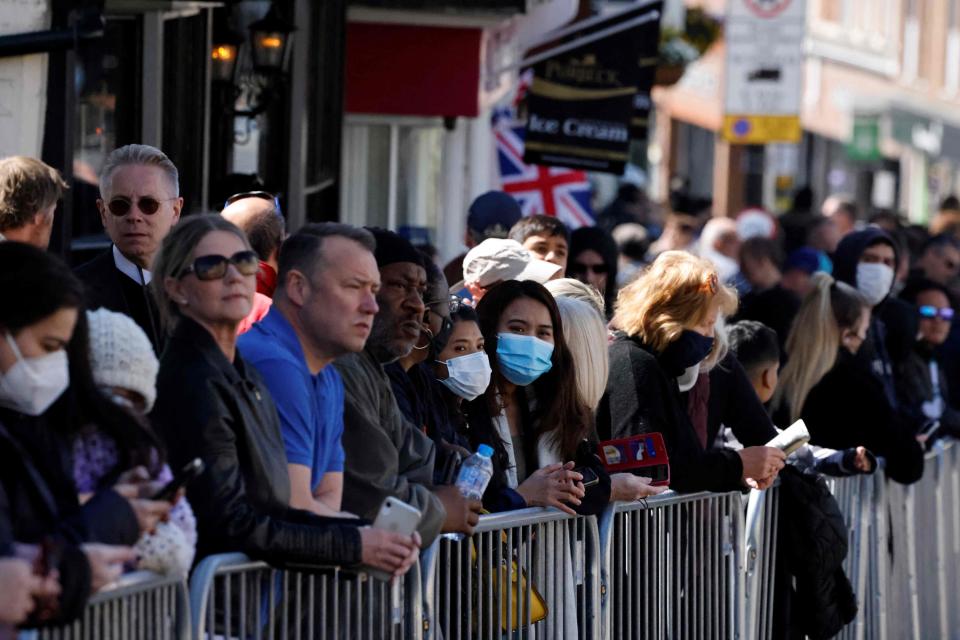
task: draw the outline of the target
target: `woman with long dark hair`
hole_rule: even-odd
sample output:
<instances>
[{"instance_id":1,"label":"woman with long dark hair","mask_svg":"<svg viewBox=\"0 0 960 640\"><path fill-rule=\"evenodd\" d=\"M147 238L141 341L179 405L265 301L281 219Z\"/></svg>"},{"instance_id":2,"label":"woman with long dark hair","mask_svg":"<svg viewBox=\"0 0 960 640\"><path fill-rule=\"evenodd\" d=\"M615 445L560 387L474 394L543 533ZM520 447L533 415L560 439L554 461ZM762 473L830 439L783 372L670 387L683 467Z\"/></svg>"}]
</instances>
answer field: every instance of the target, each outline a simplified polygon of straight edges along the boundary
<instances>
[{"instance_id":1,"label":"woman with long dark hair","mask_svg":"<svg viewBox=\"0 0 960 640\"><path fill-rule=\"evenodd\" d=\"M612 314L616 298L619 251L615 242L610 233L599 227L582 227L572 231L567 271L567 276L577 279L597 289L603 297L608 316Z\"/></svg>"},{"instance_id":2,"label":"woman with long dark hair","mask_svg":"<svg viewBox=\"0 0 960 640\"><path fill-rule=\"evenodd\" d=\"M130 547L100 544L106 535L133 543L139 533L137 519L131 504L108 486L95 494L82 510L70 475L69 452L59 429L69 430L70 423L58 424L51 405L70 402L73 369L67 353L83 310L82 286L61 260L29 245L13 242L0 243L0 292L8 303L0 306L0 556L14 555L14 541L51 564L43 574L33 565L34 576L44 579L32 594L37 600L31 624L65 622L81 613L88 595L117 578L123 563L134 558Z\"/></svg>"},{"instance_id":3,"label":"woman with long dark hair","mask_svg":"<svg viewBox=\"0 0 960 640\"><path fill-rule=\"evenodd\" d=\"M609 481L595 483L587 500L581 473L573 469L577 466L590 466L594 473L603 474L587 438L593 438L593 415L580 397L571 354L565 342L560 314L552 295L541 285L531 281L507 281L491 289L478 304L477 311L486 351L493 372L490 386L483 395L465 405L472 445L487 444L494 448L494 476L484 500L489 509L498 510L528 506L552 506L569 513L599 511L609 498ZM538 452L542 443L555 452L560 460L547 463Z\"/></svg>"}]
</instances>

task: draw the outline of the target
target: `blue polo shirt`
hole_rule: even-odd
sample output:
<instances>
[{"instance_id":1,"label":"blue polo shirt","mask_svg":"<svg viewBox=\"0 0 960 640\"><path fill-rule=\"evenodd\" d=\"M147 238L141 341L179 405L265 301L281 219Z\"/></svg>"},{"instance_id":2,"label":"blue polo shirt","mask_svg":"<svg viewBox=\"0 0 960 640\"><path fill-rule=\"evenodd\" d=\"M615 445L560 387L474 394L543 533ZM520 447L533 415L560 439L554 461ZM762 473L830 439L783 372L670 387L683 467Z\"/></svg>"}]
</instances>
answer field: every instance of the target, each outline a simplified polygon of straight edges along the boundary
<instances>
[{"instance_id":1,"label":"blue polo shirt","mask_svg":"<svg viewBox=\"0 0 960 640\"><path fill-rule=\"evenodd\" d=\"M275 402L279 415L288 463L308 466L311 470L311 489L316 490L326 472L342 472L345 456L341 441L343 431L344 387L340 376L333 366L326 366L315 376L310 373L298 338L292 326L275 306L265 318L238 339L238 348L244 360L254 366L262 376Z\"/></svg>"}]
</instances>

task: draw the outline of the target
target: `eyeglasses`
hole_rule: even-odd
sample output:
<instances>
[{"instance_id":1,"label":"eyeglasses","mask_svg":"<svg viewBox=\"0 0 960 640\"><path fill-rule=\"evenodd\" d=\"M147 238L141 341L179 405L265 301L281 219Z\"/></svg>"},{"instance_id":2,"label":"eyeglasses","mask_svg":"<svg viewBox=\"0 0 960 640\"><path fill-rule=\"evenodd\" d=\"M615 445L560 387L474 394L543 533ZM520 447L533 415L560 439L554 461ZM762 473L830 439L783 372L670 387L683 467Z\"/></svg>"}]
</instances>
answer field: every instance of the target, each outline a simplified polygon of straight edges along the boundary
<instances>
[{"instance_id":1,"label":"eyeglasses","mask_svg":"<svg viewBox=\"0 0 960 640\"><path fill-rule=\"evenodd\" d=\"M242 276L248 276L255 275L259 268L259 258L254 251L245 250L236 253L229 258L221 255L208 255L199 257L194 260L193 264L181 271L179 278L183 278L193 272L200 281L209 281L224 278L228 269L228 265L233 264Z\"/></svg>"},{"instance_id":2,"label":"eyeglasses","mask_svg":"<svg viewBox=\"0 0 960 640\"><path fill-rule=\"evenodd\" d=\"M574 262L571 266L571 271L574 273L584 273L591 272L598 275L608 274L608 266L604 263L589 265Z\"/></svg>"},{"instance_id":3,"label":"eyeglasses","mask_svg":"<svg viewBox=\"0 0 960 640\"><path fill-rule=\"evenodd\" d=\"M134 202L127 198L118 197L110 200L107 204L107 208L114 216L121 217L125 216L133 208ZM143 213L147 215L152 215L156 213L163 202L167 202L176 199L176 196L169 199L159 200L149 196L140 198L136 202L137 208Z\"/></svg>"},{"instance_id":4,"label":"eyeglasses","mask_svg":"<svg viewBox=\"0 0 960 640\"><path fill-rule=\"evenodd\" d=\"M240 200L248 198L257 198L267 200L273 202L276 215L282 218L283 216L280 205L279 196L265 191L251 191L247 192L243 192L232 195L225 201L224 208Z\"/></svg>"},{"instance_id":5,"label":"eyeglasses","mask_svg":"<svg viewBox=\"0 0 960 640\"><path fill-rule=\"evenodd\" d=\"M930 305L923 305L918 308L920 317L928 319L934 319L938 317L942 320L947 321L951 321L954 316L954 311L951 307L940 308Z\"/></svg>"}]
</instances>

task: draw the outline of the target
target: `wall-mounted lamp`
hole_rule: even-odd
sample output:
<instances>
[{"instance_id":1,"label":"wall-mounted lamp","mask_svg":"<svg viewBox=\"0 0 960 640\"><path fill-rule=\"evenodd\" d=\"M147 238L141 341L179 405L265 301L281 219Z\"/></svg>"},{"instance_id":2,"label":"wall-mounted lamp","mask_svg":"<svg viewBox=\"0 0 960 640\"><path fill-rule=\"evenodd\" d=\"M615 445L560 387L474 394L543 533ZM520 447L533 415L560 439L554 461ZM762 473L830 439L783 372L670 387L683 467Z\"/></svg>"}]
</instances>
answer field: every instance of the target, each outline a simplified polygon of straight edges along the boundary
<instances>
[{"instance_id":1,"label":"wall-mounted lamp","mask_svg":"<svg viewBox=\"0 0 960 640\"><path fill-rule=\"evenodd\" d=\"M231 87L232 92L223 109L230 115L253 118L266 110L285 79L285 71L292 35L297 27L283 18L275 3L271 3L269 10L263 17L249 25L249 39L231 28L224 13L215 24L211 54L213 80ZM239 101L241 108L236 108Z\"/></svg>"}]
</instances>

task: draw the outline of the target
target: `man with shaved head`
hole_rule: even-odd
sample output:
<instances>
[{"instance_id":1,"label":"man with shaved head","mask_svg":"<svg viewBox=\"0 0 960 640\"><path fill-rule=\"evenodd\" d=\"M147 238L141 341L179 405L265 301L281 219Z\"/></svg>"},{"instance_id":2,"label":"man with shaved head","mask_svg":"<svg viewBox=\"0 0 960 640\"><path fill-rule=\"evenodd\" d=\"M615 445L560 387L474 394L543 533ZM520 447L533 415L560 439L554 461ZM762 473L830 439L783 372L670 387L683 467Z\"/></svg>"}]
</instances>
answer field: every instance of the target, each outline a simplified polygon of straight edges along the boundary
<instances>
[{"instance_id":1,"label":"man with shaved head","mask_svg":"<svg viewBox=\"0 0 960 640\"><path fill-rule=\"evenodd\" d=\"M278 261L279 249L285 235L285 222L279 207L278 200L274 195L261 191L254 191L236 194L228 199L221 215L244 231L260 260L260 268L257 275L257 292L272 298L277 283Z\"/></svg>"}]
</instances>

